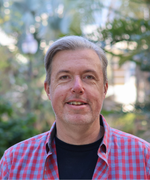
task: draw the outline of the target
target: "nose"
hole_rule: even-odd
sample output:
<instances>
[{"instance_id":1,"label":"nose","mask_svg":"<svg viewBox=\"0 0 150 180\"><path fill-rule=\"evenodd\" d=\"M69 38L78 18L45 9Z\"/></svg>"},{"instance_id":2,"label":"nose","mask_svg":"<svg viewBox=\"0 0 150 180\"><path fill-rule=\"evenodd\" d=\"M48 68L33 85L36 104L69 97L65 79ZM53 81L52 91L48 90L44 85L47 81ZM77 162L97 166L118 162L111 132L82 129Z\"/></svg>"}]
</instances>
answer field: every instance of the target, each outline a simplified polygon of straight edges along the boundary
<instances>
[{"instance_id":1,"label":"nose","mask_svg":"<svg viewBox=\"0 0 150 180\"><path fill-rule=\"evenodd\" d=\"M82 81L80 77L75 77L73 83L71 91L74 93L76 93L83 94L84 90Z\"/></svg>"}]
</instances>

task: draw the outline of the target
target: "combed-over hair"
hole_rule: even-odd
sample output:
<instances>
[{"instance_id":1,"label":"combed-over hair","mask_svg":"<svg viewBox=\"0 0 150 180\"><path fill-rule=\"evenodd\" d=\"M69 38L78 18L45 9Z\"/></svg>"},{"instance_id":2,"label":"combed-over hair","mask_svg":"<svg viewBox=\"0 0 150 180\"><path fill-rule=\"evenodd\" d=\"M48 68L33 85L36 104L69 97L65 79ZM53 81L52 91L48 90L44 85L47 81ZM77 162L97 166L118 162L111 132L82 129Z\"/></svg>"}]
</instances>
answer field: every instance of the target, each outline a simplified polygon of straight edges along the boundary
<instances>
[{"instance_id":1,"label":"combed-over hair","mask_svg":"<svg viewBox=\"0 0 150 180\"><path fill-rule=\"evenodd\" d=\"M69 50L86 49L90 49L95 51L99 58L102 64L102 69L103 73L104 85L107 81L107 66L108 62L104 52L99 46L88 40L87 39L80 36L66 36L64 37L63 37L54 42L49 48L45 56L44 62L45 64L46 73L46 77L45 81L50 85L51 73L51 66L53 58L57 52L65 50Z\"/></svg>"}]
</instances>

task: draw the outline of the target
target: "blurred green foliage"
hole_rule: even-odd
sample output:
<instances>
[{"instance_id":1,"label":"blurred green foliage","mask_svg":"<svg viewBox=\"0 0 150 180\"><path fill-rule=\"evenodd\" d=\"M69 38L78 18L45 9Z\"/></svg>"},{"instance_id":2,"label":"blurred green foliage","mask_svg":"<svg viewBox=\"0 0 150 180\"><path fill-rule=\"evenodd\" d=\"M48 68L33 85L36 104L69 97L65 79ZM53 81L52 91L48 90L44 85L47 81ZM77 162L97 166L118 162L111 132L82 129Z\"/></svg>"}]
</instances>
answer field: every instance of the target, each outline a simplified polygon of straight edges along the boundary
<instances>
[{"instance_id":1,"label":"blurred green foliage","mask_svg":"<svg viewBox=\"0 0 150 180\"><path fill-rule=\"evenodd\" d=\"M140 67L142 71L150 71L150 63L149 59L150 53L149 49L150 45L150 20L138 19L114 19L113 22L106 23L106 25L105 29L98 29L98 31L102 33L103 37L104 38L98 38L102 41L106 42L108 41L111 47L112 46L119 42L126 42L128 47L121 51L120 49L120 54L116 54L112 51L106 51L109 53L113 55L114 56L119 57L120 61L119 60L120 65L127 61L132 61L136 63ZM134 41L135 47L132 49L128 48L133 44Z\"/></svg>"},{"instance_id":2,"label":"blurred green foliage","mask_svg":"<svg viewBox=\"0 0 150 180\"><path fill-rule=\"evenodd\" d=\"M135 113L126 113L122 114L122 116L116 119L115 123L114 121L114 126L118 127L118 128L123 130L124 131L129 133L134 134L134 128L133 128L135 123L136 115Z\"/></svg>"},{"instance_id":3,"label":"blurred green foliage","mask_svg":"<svg viewBox=\"0 0 150 180\"><path fill-rule=\"evenodd\" d=\"M33 136L40 132L37 132L39 131L35 129L34 124L36 120L36 116L32 114L28 114L24 117L16 117L14 116L13 107L10 103L5 101L1 96L0 98L0 157L1 157L6 149L13 145L17 143Z\"/></svg>"}]
</instances>

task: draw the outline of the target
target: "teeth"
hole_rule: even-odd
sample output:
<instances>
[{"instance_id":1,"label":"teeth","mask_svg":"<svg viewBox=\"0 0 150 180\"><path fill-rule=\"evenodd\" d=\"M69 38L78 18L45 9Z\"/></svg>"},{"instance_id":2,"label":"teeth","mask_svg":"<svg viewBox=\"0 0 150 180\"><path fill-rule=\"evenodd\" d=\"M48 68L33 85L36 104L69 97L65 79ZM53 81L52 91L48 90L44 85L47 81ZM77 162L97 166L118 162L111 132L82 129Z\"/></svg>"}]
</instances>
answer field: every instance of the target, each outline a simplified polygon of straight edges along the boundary
<instances>
[{"instance_id":1,"label":"teeth","mask_svg":"<svg viewBox=\"0 0 150 180\"><path fill-rule=\"evenodd\" d=\"M74 105L83 105L85 103L79 102L70 102L67 104Z\"/></svg>"}]
</instances>

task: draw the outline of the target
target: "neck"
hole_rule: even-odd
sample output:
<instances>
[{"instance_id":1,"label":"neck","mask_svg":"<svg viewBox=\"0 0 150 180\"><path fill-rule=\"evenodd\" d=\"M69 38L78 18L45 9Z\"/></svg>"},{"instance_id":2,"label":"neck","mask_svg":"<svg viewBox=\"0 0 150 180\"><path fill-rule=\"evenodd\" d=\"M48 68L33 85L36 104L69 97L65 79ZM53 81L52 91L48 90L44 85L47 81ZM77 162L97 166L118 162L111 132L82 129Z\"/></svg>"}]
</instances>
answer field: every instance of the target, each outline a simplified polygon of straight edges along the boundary
<instances>
[{"instance_id":1,"label":"neck","mask_svg":"<svg viewBox=\"0 0 150 180\"><path fill-rule=\"evenodd\" d=\"M67 124L64 126L60 126L60 124L56 121L57 134L56 135L59 139L69 144L80 145L89 144L94 142L100 139L104 134L104 128L101 126L100 125L99 121L96 121L99 123L95 123L88 125L90 124L84 125L79 125Z\"/></svg>"}]
</instances>

